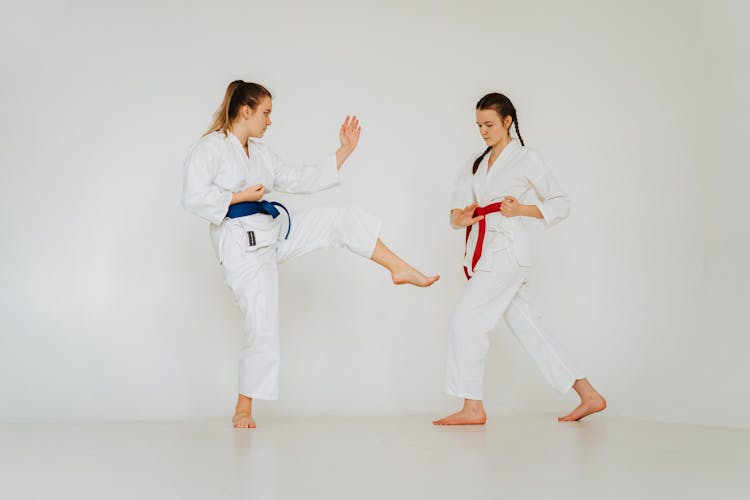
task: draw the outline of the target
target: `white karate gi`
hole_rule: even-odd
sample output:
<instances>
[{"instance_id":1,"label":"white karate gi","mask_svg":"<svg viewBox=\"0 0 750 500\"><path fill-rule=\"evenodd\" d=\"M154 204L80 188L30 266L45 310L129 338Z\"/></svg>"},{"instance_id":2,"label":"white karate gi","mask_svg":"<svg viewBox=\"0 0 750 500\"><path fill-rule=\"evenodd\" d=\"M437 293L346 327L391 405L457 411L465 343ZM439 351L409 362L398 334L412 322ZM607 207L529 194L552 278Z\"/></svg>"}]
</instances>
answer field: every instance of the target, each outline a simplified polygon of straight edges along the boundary
<instances>
[{"instance_id":1,"label":"white karate gi","mask_svg":"<svg viewBox=\"0 0 750 500\"><path fill-rule=\"evenodd\" d=\"M380 232L381 220L356 207L331 207L308 210L291 216L291 230L288 239L284 239L288 227L284 210L276 219L267 214L256 214L230 219L225 217L233 194L256 184L264 184L266 194L276 191L291 193L308 193L324 190L339 183L335 156L331 155L322 162L293 167L286 164L265 144L248 141L249 159L236 135L214 132L204 137L193 146L186 160L183 193L183 206L189 211L211 222L210 235L227 283L232 290L244 317L244 341L240 356L239 377L239 392L245 396L261 399L278 399L279 342L278 337L278 289L277 264L321 248L342 247L370 259ZM252 241L248 235L249 231L253 232Z\"/></svg>"},{"instance_id":2,"label":"white karate gi","mask_svg":"<svg viewBox=\"0 0 750 500\"><path fill-rule=\"evenodd\" d=\"M567 392L582 374L568 362L552 344L542 328L539 316L530 305L525 292L527 275L531 262L528 240L521 217L506 217L497 212L485 216L486 230L481 257L472 273L471 262L478 235L478 222L471 230L464 263L472 276L452 318L446 380L446 390L448 394L463 398L481 400L482 394L485 359L489 344L489 333L497 324L501 315L526 351L530 354L549 383L560 392ZM539 200L538 207L543 216L542 223L549 227L568 216L570 201L536 151L522 146L515 138L503 150L488 173L487 169L490 154L485 155L476 172L472 176L473 157L461 170L455 182L450 208L461 208L474 203L484 206L501 201L507 196L512 196L521 201L532 188Z\"/></svg>"}]
</instances>

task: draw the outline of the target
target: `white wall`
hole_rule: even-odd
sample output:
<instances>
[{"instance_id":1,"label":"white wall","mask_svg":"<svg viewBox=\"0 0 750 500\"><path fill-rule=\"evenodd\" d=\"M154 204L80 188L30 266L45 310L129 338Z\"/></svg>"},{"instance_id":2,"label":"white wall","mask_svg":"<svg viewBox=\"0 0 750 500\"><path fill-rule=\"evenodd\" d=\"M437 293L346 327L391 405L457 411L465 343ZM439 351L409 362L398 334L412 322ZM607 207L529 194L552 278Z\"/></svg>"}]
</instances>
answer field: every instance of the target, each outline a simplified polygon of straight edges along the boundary
<instances>
[{"instance_id":1,"label":"white wall","mask_svg":"<svg viewBox=\"0 0 750 500\"><path fill-rule=\"evenodd\" d=\"M239 78L264 83L274 94L274 123L265 140L289 159L318 158L337 148L337 126L346 113L358 113L365 127L359 148L345 166L342 187L312 196L277 196L295 209L338 203L356 203L384 218L383 239L411 262L444 278L430 290L392 287L384 270L338 249L311 255L281 267L282 400L257 405L258 415L445 413L459 403L441 393L448 320L465 283L460 267L463 236L447 227L447 197L456 167L483 147L475 130L473 105L487 91L503 91L515 101L525 141L540 150L575 201L571 219L548 232L534 231L536 266L532 273L532 295L551 332L610 400L609 414L659 420L740 426L750 423L746 356L750 345L743 307L748 294L746 198L747 160L739 151L747 137L748 35L739 31L749 9L738 2L544 2L222 2L127 2L55 2L6 5L0 26L2 59L0 237L0 420L33 420L226 417L234 401L241 318L210 249L205 224L179 207L183 158L189 145L205 130L229 80ZM550 389L503 325L494 333L486 377L486 407L496 413L563 412L575 403L574 395L560 397Z\"/></svg>"}]
</instances>

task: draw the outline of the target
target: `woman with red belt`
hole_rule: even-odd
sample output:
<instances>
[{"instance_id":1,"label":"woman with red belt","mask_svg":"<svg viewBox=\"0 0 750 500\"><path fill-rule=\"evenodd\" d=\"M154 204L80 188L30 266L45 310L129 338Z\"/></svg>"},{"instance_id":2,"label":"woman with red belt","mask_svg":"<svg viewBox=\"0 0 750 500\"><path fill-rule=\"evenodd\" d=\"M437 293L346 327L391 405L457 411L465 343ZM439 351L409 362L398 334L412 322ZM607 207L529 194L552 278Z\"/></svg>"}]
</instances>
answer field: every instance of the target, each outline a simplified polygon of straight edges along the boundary
<instances>
[{"instance_id":1,"label":"woman with red belt","mask_svg":"<svg viewBox=\"0 0 750 500\"><path fill-rule=\"evenodd\" d=\"M456 229L466 228L466 250L464 269L469 282L452 319L447 367L446 390L448 394L465 399L461 411L432 423L439 425L484 424L487 418L482 404L484 363L489 344L489 333L502 317L548 381L557 390L564 393L573 388L581 398L581 404L559 421L574 421L605 408L607 403L582 374L552 344L541 325L539 318L530 305L525 291L526 279L531 263L527 236L521 218L537 218L550 227L568 216L570 200L535 150L525 147L521 137L515 108L506 96L493 92L483 97L476 105L477 126L488 147L479 157L463 166L456 180L452 197L451 224ZM518 202L531 190L540 201L535 206ZM513 124L518 138L512 138L509 131Z\"/></svg>"}]
</instances>

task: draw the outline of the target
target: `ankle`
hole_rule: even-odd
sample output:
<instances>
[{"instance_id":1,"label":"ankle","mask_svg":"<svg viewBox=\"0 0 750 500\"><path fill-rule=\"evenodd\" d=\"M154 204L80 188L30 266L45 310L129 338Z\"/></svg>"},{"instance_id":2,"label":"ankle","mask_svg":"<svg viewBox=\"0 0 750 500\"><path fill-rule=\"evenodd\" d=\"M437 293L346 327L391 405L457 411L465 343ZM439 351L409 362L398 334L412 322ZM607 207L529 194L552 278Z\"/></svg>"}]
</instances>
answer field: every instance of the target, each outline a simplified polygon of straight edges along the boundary
<instances>
[{"instance_id":1,"label":"ankle","mask_svg":"<svg viewBox=\"0 0 750 500\"><path fill-rule=\"evenodd\" d=\"M464 411L472 413L484 413L483 405L481 400L475 400L465 399L464 403L463 410Z\"/></svg>"},{"instance_id":2,"label":"ankle","mask_svg":"<svg viewBox=\"0 0 750 500\"><path fill-rule=\"evenodd\" d=\"M240 395L236 404L235 411L238 412L243 412L252 413L252 399Z\"/></svg>"}]
</instances>

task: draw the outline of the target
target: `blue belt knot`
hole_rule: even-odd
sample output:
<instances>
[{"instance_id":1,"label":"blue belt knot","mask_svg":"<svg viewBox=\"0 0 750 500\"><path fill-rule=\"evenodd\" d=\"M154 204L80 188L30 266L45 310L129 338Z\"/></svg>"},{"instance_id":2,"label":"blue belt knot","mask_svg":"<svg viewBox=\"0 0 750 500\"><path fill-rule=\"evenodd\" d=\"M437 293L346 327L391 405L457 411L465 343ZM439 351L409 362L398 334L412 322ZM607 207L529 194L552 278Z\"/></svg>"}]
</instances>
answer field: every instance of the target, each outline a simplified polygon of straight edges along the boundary
<instances>
[{"instance_id":1,"label":"blue belt knot","mask_svg":"<svg viewBox=\"0 0 750 500\"><path fill-rule=\"evenodd\" d=\"M242 202L231 205L229 207L226 217L231 218L236 218L259 213L270 215L274 219L280 215L280 211L275 207L280 207L286 212L289 223L285 239L288 239L291 228L291 217L289 212L283 204L277 202L261 201L257 201L253 202Z\"/></svg>"}]
</instances>

